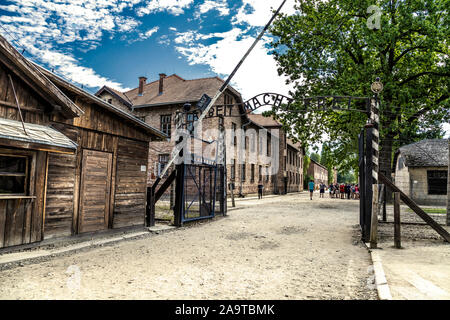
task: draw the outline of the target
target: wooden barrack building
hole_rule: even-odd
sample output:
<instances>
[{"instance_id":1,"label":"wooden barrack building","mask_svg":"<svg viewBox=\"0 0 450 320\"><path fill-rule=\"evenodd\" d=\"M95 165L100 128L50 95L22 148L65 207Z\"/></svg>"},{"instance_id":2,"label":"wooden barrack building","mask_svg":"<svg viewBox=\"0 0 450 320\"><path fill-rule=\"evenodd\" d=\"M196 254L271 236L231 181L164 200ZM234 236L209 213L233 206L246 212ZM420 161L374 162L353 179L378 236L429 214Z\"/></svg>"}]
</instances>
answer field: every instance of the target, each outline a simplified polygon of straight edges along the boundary
<instances>
[{"instance_id":1,"label":"wooden barrack building","mask_svg":"<svg viewBox=\"0 0 450 320\"><path fill-rule=\"evenodd\" d=\"M145 220L147 160L149 141L167 139L166 135L126 112L69 83L63 79L27 60L0 35L0 248L32 243L55 237L61 237L122 227L144 226Z\"/></svg>"}]
</instances>

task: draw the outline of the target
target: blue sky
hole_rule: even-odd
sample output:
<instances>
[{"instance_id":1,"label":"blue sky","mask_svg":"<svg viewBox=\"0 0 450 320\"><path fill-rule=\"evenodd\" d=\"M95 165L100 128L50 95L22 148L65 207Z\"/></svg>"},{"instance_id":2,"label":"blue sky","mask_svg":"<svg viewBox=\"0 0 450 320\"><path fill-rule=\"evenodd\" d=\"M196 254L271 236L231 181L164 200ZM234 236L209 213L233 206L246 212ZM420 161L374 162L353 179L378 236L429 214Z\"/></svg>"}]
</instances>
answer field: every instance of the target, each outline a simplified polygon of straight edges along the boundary
<instances>
[{"instance_id":1,"label":"blue sky","mask_svg":"<svg viewBox=\"0 0 450 320\"><path fill-rule=\"evenodd\" d=\"M177 74L186 79L190 79L220 75L223 79L230 73L272 15L271 7L278 7L282 1L256 0L45 0L0 0L0 31L20 52L25 49L24 55L31 60L49 69L53 69L55 73L93 93L101 86L107 85L122 91L138 86L138 76L146 76L150 81L158 79L158 73ZM278 76L276 63L266 48L271 36L266 35L248 58L236 75L232 84L246 99L263 92L275 92L287 95L291 87L285 84L286 78ZM283 13L294 14L294 0L288 0L283 9ZM445 123L444 127L450 135L450 125Z\"/></svg>"},{"instance_id":2,"label":"blue sky","mask_svg":"<svg viewBox=\"0 0 450 320\"><path fill-rule=\"evenodd\" d=\"M121 90L137 87L138 76L146 76L150 81L158 79L158 73L177 74L184 78L189 79L219 75L225 79L271 16L271 7L280 5L281 1L244 0L223 1L219 0L50 0L0 0L0 32L21 51L24 47L26 57L44 66L74 83L83 86L92 92L105 84ZM267 35L257 47L236 76L233 85L247 98L266 91L288 94L289 87L285 85L285 79L277 75L275 62L264 45L271 39ZM288 0L283 11L287 13L293 13L293 0Z\"/></svg>"}]
</instances>

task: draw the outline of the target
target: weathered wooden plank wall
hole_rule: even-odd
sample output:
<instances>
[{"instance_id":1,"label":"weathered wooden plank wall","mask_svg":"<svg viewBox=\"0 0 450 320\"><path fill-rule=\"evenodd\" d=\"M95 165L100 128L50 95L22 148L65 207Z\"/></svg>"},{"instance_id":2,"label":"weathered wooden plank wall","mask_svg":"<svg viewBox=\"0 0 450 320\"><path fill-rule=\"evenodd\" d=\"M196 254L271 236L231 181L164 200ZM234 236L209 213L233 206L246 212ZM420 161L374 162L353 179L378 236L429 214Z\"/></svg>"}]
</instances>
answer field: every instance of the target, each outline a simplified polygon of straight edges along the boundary
<instances>
[{"instance_id":1,"label":"weathered wooden plank wall","mask_svg":"<svg viewBox=\"0 0 450 320\"><path fill-rule=\"evenodd\" d=\"M83 149L83 164L80 189L79 218L78 230L80 233L85 232L100 231L108 228L110 206L111 178L112 154L110 153Z\"/></svg>"},{"instance_id":2,"label":"weathered wooden plank wall","mask_svg":"<svg viewBox=\"0 0 450 320\"><path fill-rule=\"evenodd\" d=\"M72 217L74 212L73 208L74 200L75 179L76 159L76 155L64 154L58 154L50 153L48 167L47 190L45 213L45 223L44 234L46 239L57 236L72 235Z\"/></svg>"},{"instance_id":3,"label":"weathered wooden plank wall","mask_svg":"<svg viewBox=\"0 0 450 320\"><path fill-rule=\"evenodd\" d=\"M83 168L83 150L92 150L110 153L112 160L110 175L109 212L107 224L109 228L115 228L144 224L146 196L146 171L148 163L148 143L151 136L142 129L85 97L81 97L68 89L60 87L60 89L86 113L82 117L67 119L62 114L52 113L52 107L31 87L19 78L0 62L0 118L21 121L8 75L11 75L25 122L53 126L79 145L76 154L50 153L40 151L36 152L35 174L33 182L36 188L31 192L37 196L32 205L27 207L24 200L18 205L18 200L0 200L0 247L33 242L55 237L69 236L79 232L79 216L81 175ZM145 171L140 169L145 165Z\"/></svg>"},{"instance_id":4,"label":"weathered wooden plank wall","mask_svg":"<svg viewBox=\"0 0 450 320\"><path fill-rule=\"evenodd\" d=\"M40 98L28 85L19 79L16 75L9 71L0 63L0 118L4 118L14 120L20 120L20 118L8 74L10 74L13 81L13 84L15 89L25 122L31 123L42 124L48 122L48 117L44 112L47 103Z\"/></svg>"},{"instance_id":5,"label":"weathered wooden plank wall","mask_svg":"<svg viewBox=\"0 0 450 320\"><path fill-rule=\"evenodd\" d=\"M134 225L143 225L145 220L146 188L148 149L148 143L135 141L127 139L120 138L118 143L117 158L117 168L116 181L115 200L113 226L115 228ZM145 165L145 170L141 171L141 167Z\"/></svg>"},{"instance_id":6,"label":"weathered wooden plank wall","mask_svg":"<svg viewBox=\"0 0 450 320\"><path fill-rule=\"evenodd\" d=\"M141 129L128 122L102 107L86 101L86 100L73 95L70 91L61 88L69 97L73 99L80 108L82 108L85 113L83 116L72 119L65 119L60 116L56 115L53 116L52 120L56 122L60 122L72 125L81 128L90 130L133 139L145 141L149 141L149 135Z\"/></svg>"},{"instance_id":7,"label":"weathered wooden plank wall","mask_svg":"<svg viewBox=\"0 0 450 320\"><path fill-rule=\"evenodd\" d=\"M58 236L70 235L70 229L74 234L79 230L78 221L80 195L83 191L79 189L81 181L81 173L85 164L82 159L83 149L112 153L112 162L110 202L110 210L108 226L115 228L144 224L146 197L146 171L141 171L142 165L147 169L148 142L128 139L59 123L52 123L55 128L79 144L77 156L61 156L70 159L70 167L61 170L51 169L52 166L58 166L58 161L50 161L49 166L47 211L46 219L50 217L51 222L46 221L45 238L55 236L55 231ZM60 180L66 181L64 192L49 188ZM73 219L68 220L69 210L73 215ZM49 222L51 229L46 229ZM61 213L60 217L57 212Z\"/></svg>"}]
</instances>

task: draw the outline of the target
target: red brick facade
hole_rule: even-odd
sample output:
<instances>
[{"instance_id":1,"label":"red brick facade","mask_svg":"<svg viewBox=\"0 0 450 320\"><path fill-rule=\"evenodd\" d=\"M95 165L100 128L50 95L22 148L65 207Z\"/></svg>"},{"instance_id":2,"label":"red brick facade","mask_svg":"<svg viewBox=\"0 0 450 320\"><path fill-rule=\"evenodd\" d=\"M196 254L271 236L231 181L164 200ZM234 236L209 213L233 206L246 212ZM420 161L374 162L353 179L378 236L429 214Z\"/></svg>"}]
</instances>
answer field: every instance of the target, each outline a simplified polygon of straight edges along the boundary
<instances>
[{"instance_id":1,"label":"red brick facade","mask_svg":"<svg viewBox=\"0 0 450 320\"><path fill-rule=\"evenodd\" d=\"M311 159L311 161L307 172L309 176L313 177L316 188L318 188L321 183L328 185L328 172L327 168ZM336 175L336 181L337 179L337 173Z\"/></svg>"}]
</instances>

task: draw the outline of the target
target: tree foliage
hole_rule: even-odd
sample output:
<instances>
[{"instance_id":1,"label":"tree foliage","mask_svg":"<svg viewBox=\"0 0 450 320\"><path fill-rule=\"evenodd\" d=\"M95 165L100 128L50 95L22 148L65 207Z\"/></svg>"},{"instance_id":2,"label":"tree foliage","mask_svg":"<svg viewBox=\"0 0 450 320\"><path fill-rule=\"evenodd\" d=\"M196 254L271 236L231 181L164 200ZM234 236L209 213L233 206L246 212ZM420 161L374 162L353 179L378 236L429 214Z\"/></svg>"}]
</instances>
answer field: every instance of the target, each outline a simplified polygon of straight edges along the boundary
<instances>
[{"instance_id":1,"label":"tree foliage","mask_svg":"<svg viewBox=\"0 0 450 320\"><path fill-rule=\"evenodd\" d=\"M328 183L332 183L334 179L334 168L336 168L338 163L336 158L331 149L328 143L323 143L322 148L320 159L321 159L320 164L324 165L327 168L328 172Z\"/></svg>"},{"instance_id":2,"label":"tree foliage","mask_svg":"<svg viewBox=\"0 0 450 320\"><path fill-rule=\"evenodd\" d=\"M367 119L364 113L330 111L306 112L300 98L310 96L335 95L368 97L372 95L370 84L379 76L385 88L381 94L380 134L382 151L380 162L381 170L390 171L393 151L401 145L429 137L442 137L441 123L450 121L449 85L450 81L449 57L450 19L448 13L450 0L382 0L376 2L381 11L380 30L368 29L367 21L373 13L367 13L367 8L374 3L370 0L296 0L297 15L282 15L276 19L271 31L275 37L271 45L278 67L278 73L288 76L288 82L294 85L292 95L295 100L292 106L293 112L275 115L291 133L305 145L311 145L321 140L324 133L329 139L328 149L338 159L338 169L357 169L357 136ZM354 105L363 111L366 105Z\"/></svg>"},{"instance_id":3,"label":"tree foliage","mask_svg":"<svg viewBox=\"0 0 450 320\"><path fill-rule=\"evenodd\" d=\"M312 152L311 151L310 158L310 159L318 163L320 163L321 159L321 157L318 153Z\"/></svg>"}]
</instances>

